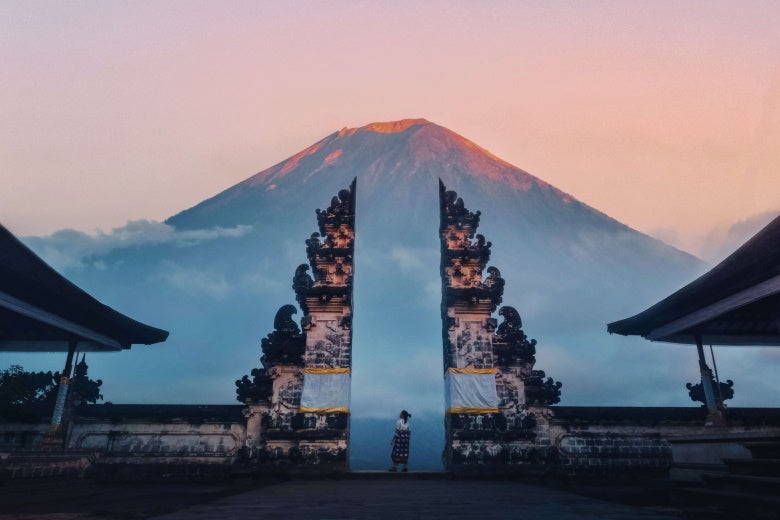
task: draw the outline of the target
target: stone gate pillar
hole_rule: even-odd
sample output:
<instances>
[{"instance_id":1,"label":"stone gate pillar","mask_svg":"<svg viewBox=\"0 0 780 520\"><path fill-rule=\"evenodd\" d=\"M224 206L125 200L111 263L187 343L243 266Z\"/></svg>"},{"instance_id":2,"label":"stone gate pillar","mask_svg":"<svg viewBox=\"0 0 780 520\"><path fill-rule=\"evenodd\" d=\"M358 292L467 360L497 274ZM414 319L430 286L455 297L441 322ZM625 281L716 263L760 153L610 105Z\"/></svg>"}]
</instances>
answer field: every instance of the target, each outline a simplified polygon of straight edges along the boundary
<instances>
[{"instance_id":1,"label":"stone gate pillar","mask_svg":"<svg viewBox=\"0 0 780 520\"><path fill-rule=\"evenodd\" d=\"M552 455L547 434L550 414L549 406L559 401L561 384L545 377L544 372L533 370L536 340L529 340L523 331L520 316L514 308L505 305L498 312L505 320L500 324L492 315L503 301L505 281L496 267L488 267L486 278L483 273L490 258L491 246L477 231L481 213L469 211L454 191L447 191L441 180L439 184L442 299L441 307L445 389L445 464L450 471L475 470L493 472L517 471L549 459Z\"/></svg>"},{"instance_id":2,"label":"stone gate pillar","mask_svg":"<svg viewBox=\"0 0 780 520\"><path fill-rule=\"evenodd\" d=\"M275 330L262 340L262 368L257 368L236 382L238 399L247 403L247 449L257 463L258 471L296 471L341 472L348 471L349 422L352 340L352 304L355 203L355 180L348 189L341 190L327 209L316 211L320 231L305 241L309 263L300 265L295 272L292 286L303 314L300 329L292 317L298 311L294 305L286 305L280 308L274 321Z\"/></svg>"},{"instance_id":3,"label":"stone gate pillar","mask_svg":"<svg viewBox=\"0 0 780 520\"><path fill-rule=\"evenodd\" d=\"M306 336L303 376L304 380L300 408L307 422L315 424L316 430L322 430L317 437L301 442L300 449L307 460L319 461L323 456L333 468L346 471L348 467L348 454L352 345L352 298L353 288L355 224L355 194L356 182L354 179L349 189L341 190L327 209L316 211L320 233L313 233L306 243L309 262L298 267L293 285L299 305L305 314L302 323ZM310 266L313 278L306 273Z\"/></svg>"}]
</instances>

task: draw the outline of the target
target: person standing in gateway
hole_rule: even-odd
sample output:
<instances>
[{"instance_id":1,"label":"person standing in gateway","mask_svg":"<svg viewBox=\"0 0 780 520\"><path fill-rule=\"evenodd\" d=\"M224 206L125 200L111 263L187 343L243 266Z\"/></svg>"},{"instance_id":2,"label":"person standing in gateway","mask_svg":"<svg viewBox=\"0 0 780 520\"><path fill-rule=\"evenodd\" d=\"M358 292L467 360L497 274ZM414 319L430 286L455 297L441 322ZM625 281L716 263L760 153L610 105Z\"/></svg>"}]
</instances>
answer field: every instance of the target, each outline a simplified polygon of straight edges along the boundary
<instances>
[{"instance_id":1,"label":"person standing in gateway","mask_svg":"<svg viewBox=\"0 0 780 520\"><path fill-rule=\"evenodd\" d=\"M392 449L391 456L393 464L389 471L396 472L397 470L396 465L403 464L402 472L408 472L408 465L409 446L411 433L408 420L412 416L404 409L400 414L397 422L394 436L391 442Z\"/></svg>"}]
</instances>

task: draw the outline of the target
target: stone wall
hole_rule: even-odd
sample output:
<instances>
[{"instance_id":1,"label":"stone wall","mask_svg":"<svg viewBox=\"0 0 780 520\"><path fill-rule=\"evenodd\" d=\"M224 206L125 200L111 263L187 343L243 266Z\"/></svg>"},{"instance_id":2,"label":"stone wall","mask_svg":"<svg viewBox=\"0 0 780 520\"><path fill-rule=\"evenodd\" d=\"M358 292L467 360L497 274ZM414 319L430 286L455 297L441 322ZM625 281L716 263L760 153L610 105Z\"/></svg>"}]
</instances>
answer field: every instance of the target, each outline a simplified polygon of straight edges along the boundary
<instances>
[{"instance_id":1,"label":"stone wall","mask_svg":"<svg viewBox=\"0 0 780 520\"><path fill-rule=\"evenodd\" d=\"M39 447L45 433L49 432L50 426L48 423L31 422L10 422L6 423L0 422L0 450L8 450L31 449Z\"/></svg>"},{"instance_id":2,"label":"stone wall","mask_svg":"<svg viewBox=\"0 0 780 520\"><path fill-rule=\"evenodd\" d=\"M725 412L729 422L728 427L716 428L705 426L706 410L702 407L675 408L625 407L552 407L553 415L548 432L551 444L557 451L556 469L564 475L579 477L598 477L617 478L651 476L666 476L675 467L688 465L709 468L723 465L722 454L746 453L741 446L741 438L747 435L780 433L780 409L732 409ZM720 439L719 445L724 450L686 450L675 445L678 438L695 439L703 436L712 439Z\"/></svg>"},{"instance_id":3,"label":"stone wall","mask_svg":"<svg viewBox=\"0 0 780 520\"><path fill-rule=\"evenodd\" d=\"M704 408L580 407L554 406L531 427L523 430L501 427L499 414L477 421L477 416L466 416L474 421L453 428L453 452L464 458L449 467L454 474L531 474L581 478L631 478L668 475L671 469L717 469L723 456L749 456L742 441L770 436L780 438L780 409L727 409L728 428L704 427L706 416ZM281 442L274 430L257 425L257 438L248 440L246 425L254 420L249 408L242 405L210 406L188 405L96 405L80 407L68 428L64 451L48 452L31 443L48 431L48 422L0 422L0 477L17 478L90 474L103 479L133 480L155 478L222 479L238 473L251 474L301 472L296 460L274 459L273 448ZM291 432L302 459L308 456L303 450L318 450L314 429ZM342 468L324 464L319 467L339 473Z\"/></svg>"},{"instance_id":4,"label":"stone wall","mask_svg":"<svg viewBox=\"0 0 780 520\"><path fill-rule=\"evenodd\" d=\"M99 455L93 452L73 452L20 451L20 452L0 453L0 482L4 479L15 479L61 477L67 476L74 477L83 477Z\"/></svg>"},{"instance_id":5,"label":"stone wall","mask_svg":"<svg viewBox=\"0 0 780 520\"><path fill-rule=\"evenodd\" d=\"M246 422L241 405L219 406L147 405L96 405L81 408L74 417L68 431L65 446L67 451L95 452L87 473L103 480L137 480L160 479L217 480L229 477L233 465L239 460L246 444Z\"/></svg>"},{"instance_id":6,"label":"stone wall","mask_svg":"<svg viewBox=\"0 0 780 520\"><path fill-rule=\"evenodd\" d=\"M6 409L0 409L0 452L11 450L21 450L37 448L41 443L43 437L50 429L52 410L51 406L42 406L38 404L21 409L14 408Z\"/></svg>"},{"instance_id":7,"label":"stone wall","mask_svg":"<svg viewBox=\"0 0 780 520\"><path fill-rule=\"evenodd\" d=\"M151 457L164 461L175 459L197 462L229 462L234 459L246 444L246 422L241 405L216 406L155 405L97 405L84 407L74 416L67 434L65 445L68 449L96 451L118 460L131 462Z\"/></svg>"},{"instance_id":8,"label":"stone wall","mask_svg":"<svg viewBox=\"0 0 780 520\"><path fill-rule=\"evenodd\" d=\"M564 478L587 479L618 479L652 477L677 476L682 468L692 472L724 468L722 456L750 455L742 444L744 440L765 436L780 436L780 409L735 408L726 411L728 426L721 428L705 427L706 411L700 407L578 407L552 406L544 413L540 410L531 410L536 418L535 423L524 430L514 430L498 422L502 415L483 416L478 425L472 416L470 424L449 425L453 436L452 452L457 458L447 468L456 474L507 475L547 475ZM449 415L449 421L458 416Z\"/></svg>"},{"instance_id":9,"label":"stone wall","mask_svg":"<svg viewBox=\"0 0 780 520\"><path fill-rule=\"evenodd\" d=\"M83 476L89 473L103 478L136 479L161 478L222 478L230 474L231 468L241 457L246 445L246 423L243 406L155 405L83 405L75 411L64 429L65 438L57 449L42 442L49 429L49 421L44 414L0 414L0 478L32 478L58 476Z\"/></svg>"}]
</instances>

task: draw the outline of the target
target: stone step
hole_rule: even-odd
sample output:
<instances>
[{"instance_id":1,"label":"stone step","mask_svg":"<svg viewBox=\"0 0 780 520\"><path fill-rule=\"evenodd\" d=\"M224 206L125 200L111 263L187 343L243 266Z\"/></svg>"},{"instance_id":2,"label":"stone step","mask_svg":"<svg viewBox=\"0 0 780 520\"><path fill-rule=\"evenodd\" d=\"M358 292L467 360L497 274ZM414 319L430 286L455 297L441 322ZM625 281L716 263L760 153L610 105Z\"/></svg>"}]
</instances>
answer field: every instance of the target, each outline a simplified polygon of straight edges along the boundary
<instances>
[{"instance_id":1,"label":"stone step","mask_svg":"<svg viewBox=\"0 0 780 520\"><path fill-rule=\"evenodd\" d=\"M681 509L682 516L687 520L732 520L733 516L732 515L722 511L718 508L713 506L692 506Z\"/></svg>"},{"instance_id":2,"label":"stone step","mask_svg":"<svg viewBox=\"0 0 780 520\"><path fill-rule=\"evenodd\" d=\"M0 459L5 462L30 461L63 461L84 458L98 458L99 452L87 450L19 450L17 451L5 452Z\"/></svg>"},{"instance_id":3,"label":"stone step","mask_svg":"<svg viewBox=\"0 0 780 520\"><path fill-rule=\"evenodd\" d=\"M731 491L719 489L699 488L681 488L674 491L675 501L682 506L684 510L702 508L714 508L718 512L732 518L748 519L757 518L772 520L780 520L780 498L774 495L770 495L738 491Z\"/></svg>"},{"instance_id":4,"label":"stone step","mask_svg":"<svg viewBox=\"0 0 780 520\"><path fill-rule=\"evenodd\" d=\"M57 477L72 476L82 476L93 461L99 458L99 453L91 451L51 450L32 450L28 451L19 451L5 452L0 460L0 477L8 479Z\"/></svg>"},{"instance_id":5,"label":"stone step","mask_svg":"<svg viewBox=\"0 0 780 520\"><path fill-rule=\"evenodd\" d=\"M344 478L348 479L371 480L397 479L402 478L424 480L444 480L453 478L451 474L443 471L417 471L401 472L400 470L396 472L391 472L387 470L357 470L345 474Z\"/></svg>"},{"instance_id":6,"label":"stone step","mask_svg":"<svg viewBox=\"0 0 780 520\"><path fill-rule=\"evenodd\" d=\"M105 495L105 491L95 486L89 479L52 477L52 478L41 477L33 479L27 478L19 478L2 482L2 512L26 506L33 506L42 502L52 503L74 501L72 502L89 501ZM4 518L0 512L0 518Z\"/></svg>"},{"instance_id":7,"label":"stone step","mask_svg":"<svg viewBox=\"0 0 780 520\"><path fill-rule=\"evenodd\" d=\"M742 491L773 496L780 496L780 478L774 477L743 475L721 474L703 474L702 479L712 488L722 490Z\"/></svg>"},{"instance_id":8,"label":"stone step","mask_svg":"<svg viewBox=\"0 0 780 520\"><path fill-rule=\"evenodd\" d=\"M733 474L776 477L780 477L780 459L723 459L725 464L728 466L729 472Z\"/></svg>"},{"instance_id":9,"label":"stone step","mask_svg":"<svg viewBox=\"0 0 780 520\"><path fill-rule=\"evenodd\" d=\"M780 459L780 441L776 440L768 440L766 441L761 441L745 442L744 446L749 449L754 459Z\"/></svg>"}]
</instances>

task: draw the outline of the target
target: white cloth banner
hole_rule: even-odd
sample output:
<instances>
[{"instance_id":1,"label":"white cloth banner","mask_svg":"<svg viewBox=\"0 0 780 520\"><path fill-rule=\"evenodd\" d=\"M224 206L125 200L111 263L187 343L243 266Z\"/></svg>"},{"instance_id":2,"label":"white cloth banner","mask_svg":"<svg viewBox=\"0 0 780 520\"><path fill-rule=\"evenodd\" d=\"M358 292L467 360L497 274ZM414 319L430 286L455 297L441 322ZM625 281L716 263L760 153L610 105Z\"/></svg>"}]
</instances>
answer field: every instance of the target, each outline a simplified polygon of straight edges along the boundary
<instances>
[{"instance_id":1,"label":"white cloth banner","mask_svg":"<svg viewBox=\"0 0 780 520\"><path fill-rule=\"evenodd\" d=\"M464 413L497 412L499 401L496 388L495 373L454 373L450 371L445 374L445 401L447 411L453 413Z\"/></svg>"},{"instance_id":2,"label":"white cloth banner","mask_svg":"<svg viewBox=\"0 0 780 520\"><path fill-rule=\"evenodd\" d=\"M323 374L304 372L304 381L301 399L301 412L348 412L350 399L350 372Z\"/></svg>"}]
</instances>

